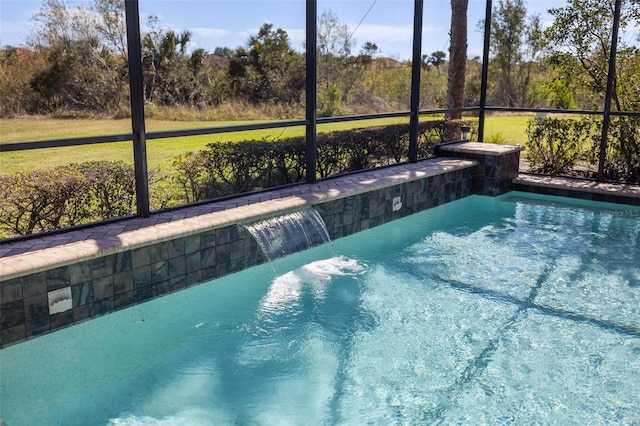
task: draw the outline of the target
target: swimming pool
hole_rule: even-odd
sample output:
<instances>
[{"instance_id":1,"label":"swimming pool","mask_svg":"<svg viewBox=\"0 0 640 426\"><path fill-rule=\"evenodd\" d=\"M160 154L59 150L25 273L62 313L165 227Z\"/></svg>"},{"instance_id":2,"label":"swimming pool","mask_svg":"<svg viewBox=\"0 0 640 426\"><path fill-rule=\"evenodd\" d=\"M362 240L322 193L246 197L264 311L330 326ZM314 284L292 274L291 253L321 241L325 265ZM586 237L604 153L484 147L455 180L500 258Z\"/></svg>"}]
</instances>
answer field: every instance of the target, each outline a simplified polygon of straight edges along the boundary
<instances>
[{"instance_id":1,"label":"swimming pool","mask_svg":"<svg viewBox=\"0 0 640 426\"><path fill-rule=\"evenodd\" d=\"M85 425L338 424L640 424L640 222L639 208L515 193L496 198L472 196L335 241L331 246L322 246L66 329L0 351L0 416L9 426L43 424Z\"/></svg>"}]
</instances>

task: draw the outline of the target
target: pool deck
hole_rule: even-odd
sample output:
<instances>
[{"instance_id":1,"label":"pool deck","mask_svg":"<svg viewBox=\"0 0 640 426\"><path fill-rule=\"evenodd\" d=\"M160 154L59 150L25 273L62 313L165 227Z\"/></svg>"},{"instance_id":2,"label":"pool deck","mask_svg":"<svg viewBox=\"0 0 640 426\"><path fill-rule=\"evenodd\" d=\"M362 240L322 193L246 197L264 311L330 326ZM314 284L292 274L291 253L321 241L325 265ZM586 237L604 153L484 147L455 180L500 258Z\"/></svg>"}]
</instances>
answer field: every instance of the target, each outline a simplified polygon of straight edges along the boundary
<instances>
[{"instance_id":1,"label":"pool deck","mask_svg":"<svg viewBox=\"0 0 640 426\"><path fill-rule=\"evenodd\" d=\"M305 184L253 194L227 200L158 213L148 218L132 218L107 224L101 224L83 229L48 235L20 241L0 243L0 281L73 263L85 259L95 258L116 252L199 232L205 229L217 228L230 224L254 221L335 199L366 192L450 171L474 166L472 161L452 158L437 158L416 163L377 169L326 180L313 184Z\"/></svg>"},{"instance_id":2,"label":"pool deck","mask_svg":"<svg viewBox=\"0 0 640 426\"><path fill-rule=\"evenodd\" d=\"M513 186L515 190L542 194L584 199L590 200L633 205L640 205L640 186L636 185L599 182L589 180L573 178L520 173L517 178L513 180Z\"/></svg>"}]
</instances>

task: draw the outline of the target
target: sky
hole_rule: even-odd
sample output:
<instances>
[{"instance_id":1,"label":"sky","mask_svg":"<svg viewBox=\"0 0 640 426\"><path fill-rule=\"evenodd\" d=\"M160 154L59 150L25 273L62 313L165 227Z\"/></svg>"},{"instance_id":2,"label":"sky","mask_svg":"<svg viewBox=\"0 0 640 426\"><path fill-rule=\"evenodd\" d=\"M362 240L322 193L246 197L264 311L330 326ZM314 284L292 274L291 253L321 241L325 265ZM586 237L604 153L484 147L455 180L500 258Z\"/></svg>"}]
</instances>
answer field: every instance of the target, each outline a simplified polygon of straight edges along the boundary
<instances>
[{"instance_id":1,"label":"sky","mask_svg":"<svg viewBox=\"0 0 640 426\"><path fill-rule=\"evenodd\" d=\"M249 37L255 34L265 22L287 31L293 47L302 52L304 47L305 0L140 0L139 5L143 32L149 15L156 15L161 27L178 31L187 30L192 33L191 49L202 48L211 52L217 47L228 47L232 49L245 44ZM379 55L401 60L410 59L412 50L413 18L414 0L353 0L331 1L318 0L318 15L329 10L348 26L355 43L354 54L367 41L374 43L379 47ZM32 17L41 8L42 0L0 0L0 45L23 46L34 27ZM423 54L429 54L436 51L448 52L448 44L450 20L450 0L425 0L423 23ZM468 18L469 22L469 57L480 56L482 52L482 33L477 25L485 16L485 0L469 0ZM526 4L530 12L542 13L543 23L550 23L546 10L564 5L566 0L528 0ZM78 5L82 2L67 0L67 4Z\"/></svg>"}]
</instances>

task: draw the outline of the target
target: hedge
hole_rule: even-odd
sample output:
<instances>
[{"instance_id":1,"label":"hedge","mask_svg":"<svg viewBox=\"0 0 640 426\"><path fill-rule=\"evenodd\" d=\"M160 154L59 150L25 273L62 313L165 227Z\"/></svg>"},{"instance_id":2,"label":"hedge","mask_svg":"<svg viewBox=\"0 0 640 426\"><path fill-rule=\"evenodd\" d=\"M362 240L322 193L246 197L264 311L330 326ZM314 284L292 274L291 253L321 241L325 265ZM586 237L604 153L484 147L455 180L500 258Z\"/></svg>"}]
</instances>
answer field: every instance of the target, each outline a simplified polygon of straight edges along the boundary
<instances>
[{"instance_id":1,"label":"hedge","mask_svg":"<svg viewBox=\"0 0 640 426\"><path fill-rule=\"evenodd\" d=\"M208 144L206 150L186 153L175 158L173 162L174 168L173 179L181 189L187 202L192 202L304 181L306 168L304 137L291 137L275 141L255 140L240 142L219 142ZM317 134L316 174L318 178L398 163L406 160L409 148L409 125L393 125ZM435 145L442 141L446 126L460 126L461 122L430 121L419 124L418 156L422 158L432 156Z\"/></svg>"},{"instance_id":2,"label":"hedge","mask_svg":"<svg viewBox=\"0 0 640 426\"><path fill-rule=\"evenodd\" d=\"M527 131L528 137L526 156L529 161L532 171L550 174L573 175L582 173L590 178L594 178L594 172L585 171L577 172L576 167L580 161L590 164L593 171L598 167L602 130L602 119L592 117L585 117L580 119L537 118L529 122ZM605 179L615 181L640 182L640 117L612 117L610 122L603 170Z\"/></svg>"},{"instance_id":3,"label":"hedge","mask_svg":"<svg viewBox=\"0 0 640 426\"><path fill-rule=\"evenodd\" d=\"M132 166L123 162L107 161L99 161L68 165L44 170L37 170L12 174L0 174L0 234L11 235L26 235L68 227L131 214L134 208L135 192L134 171Z\"/></svg>"},{"instance_id":4,"label":"hedge","mask_svg":"<svg viewBox=\"0 0 640 426\"><path fill-rule=\"evenodd\" d=\"M130 215L135 212L135 173L132 165L114 160L70 164L50 169L0 175L0 238L38 233ZM212 143L204 150L182 154L174 158L171 176L164 176L155 171L150 172L149 177L153 210L172 205L179 205L303 181L306 173L305 142L304 137L293 137L275 141L259 140ZM393 125L389 126L317 134L317 177L321 178L343 173L406 161L409 145L409 125ZM429 121L419 125L418 157L432 156L434 146L442 140L445 130L462 125L460 121Z\"/></svg>"}]
</instances>

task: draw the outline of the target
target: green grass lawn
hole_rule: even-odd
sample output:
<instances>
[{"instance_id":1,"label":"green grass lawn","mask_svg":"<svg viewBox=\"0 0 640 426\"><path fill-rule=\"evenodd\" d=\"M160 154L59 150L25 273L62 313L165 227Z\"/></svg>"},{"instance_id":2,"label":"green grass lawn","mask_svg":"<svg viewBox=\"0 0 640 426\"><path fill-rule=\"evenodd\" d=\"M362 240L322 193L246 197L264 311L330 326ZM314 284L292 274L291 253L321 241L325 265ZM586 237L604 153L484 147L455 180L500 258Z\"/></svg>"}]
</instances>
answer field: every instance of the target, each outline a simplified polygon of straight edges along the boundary
<instances>
[{"instance_id":1,"label":"green grass lawn","mask_svg":"<svg viewBox=\"0 0 640 426\"><path fill-rule=\"evenodd\" d=\"M129 119L115 120L83 119L71 120L61 120L42 118L0 119L0 143L129 133L131 124ZM0 171L5 172L13 172L52 167L77 162L104 160L117 160L133 162L132 142L118 142L114 143L10 152L0 154ZM147 156L149 169L169 170L173 158L182 153L203 149L208 143L220 141L235 141L253 139L272 139L304 135L305 130L303 126L288 128L270 129L209 135L182 137L147 141ZM532 115L499 115L487 117L485 140L492 140L493 135L505 143L513 143L526 144L526 126ZM146 125L148 131L188 129L219 126L234 124L246 124L246 122L188 122L148 119ZM318 130L322 132L409 122L407 117L335 123L319 125Z\"/></svg>"},{"instance_id":2,"label":"green grass lawn","mask_svg":"<svg viewBox=\"0 0 640 426\"><path fill-rule=\"evenodd\" d=\"M38 119L22 119L0 120L0 143L130 133L130 120L96 120L90 119L72 120ZM119 160L129 162L133 161L132 142L118 142L113 143L9 152L0 154L0 167L3 172L13 172L30 170L38 168L50 168L75 162L103 160ZM203 149L210 142L271 139L304 135L305 129L303 125L295 127L257 130L219 134L147 140L147 158L149 168L165 170L169 168L174 157L182 153ZM148 131L189 129L238 124L244 124L248 122L183 122L148 119L146 125ZM406 122L407 118L366 120L319 125L318 130L323 132Z\"/></svg>"},{"instance_id":3,"label":"green grass lawn","mask_svg":"<svg viewBox=\"0 0 640 426\"><path fill-rule=\"evenodd\" d=\"M488 115L485 119L485 141L498 143L527 145L527 136L526 131L529 121L535 118L535 114L520 114L516 115Z\"/></svg>"}]
</instances>

